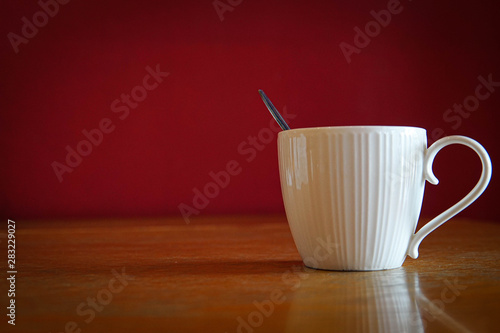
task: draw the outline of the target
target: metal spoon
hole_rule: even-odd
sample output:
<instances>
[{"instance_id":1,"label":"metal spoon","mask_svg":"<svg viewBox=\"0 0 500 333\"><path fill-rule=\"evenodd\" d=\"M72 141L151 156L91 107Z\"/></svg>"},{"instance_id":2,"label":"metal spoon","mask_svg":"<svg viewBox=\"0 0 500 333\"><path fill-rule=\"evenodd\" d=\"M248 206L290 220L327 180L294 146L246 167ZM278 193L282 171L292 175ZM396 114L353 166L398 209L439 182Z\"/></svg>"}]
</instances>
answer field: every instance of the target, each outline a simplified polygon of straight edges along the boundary
<instances>
[{"instance_id":1,"label":"metal spoon","mask_svg":"<svg viewBox=\"0 0 500 333\"><path fill-rule=\"evenodd\" d=\"M277 110L269 99L262 90L259 89L258 91L264 103L276 121L283 130L290 130L290 128L281 115L278 110Z\"/></svg>"}]
</instances>

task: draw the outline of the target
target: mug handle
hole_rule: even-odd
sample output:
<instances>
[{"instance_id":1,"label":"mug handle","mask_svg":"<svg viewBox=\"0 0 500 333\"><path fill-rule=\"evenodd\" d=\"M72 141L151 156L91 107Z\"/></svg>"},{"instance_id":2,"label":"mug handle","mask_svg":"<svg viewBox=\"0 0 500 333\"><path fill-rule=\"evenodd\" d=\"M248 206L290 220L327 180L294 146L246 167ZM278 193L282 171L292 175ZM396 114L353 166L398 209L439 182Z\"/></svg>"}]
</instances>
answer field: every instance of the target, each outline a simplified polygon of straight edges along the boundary
<instances>
[{"instance_id":1,"label":"mug handle","mask_svg":"<svg viewBox=\"0 0 500 333\"><path fill-rule=\"evenodd\" d=\"M416 234L412 235L407 252L408 255L414 259L418 258L418 248L422 240L431 232L467 207L479 197L487 187L491 177L492 171L492 167L490 158L483 146L473 139L463 136L449 136L438 140L427 149L424 159L424 173L425 179L435 186L439 181L435 176L432 170L432 164L437 153L443 148L452 144L461 144L470 148L476 152L481 159L482 167L482 172L479 180L474 188L463 198L457 203L424 225Z\"/></svg>"}]
</instances>

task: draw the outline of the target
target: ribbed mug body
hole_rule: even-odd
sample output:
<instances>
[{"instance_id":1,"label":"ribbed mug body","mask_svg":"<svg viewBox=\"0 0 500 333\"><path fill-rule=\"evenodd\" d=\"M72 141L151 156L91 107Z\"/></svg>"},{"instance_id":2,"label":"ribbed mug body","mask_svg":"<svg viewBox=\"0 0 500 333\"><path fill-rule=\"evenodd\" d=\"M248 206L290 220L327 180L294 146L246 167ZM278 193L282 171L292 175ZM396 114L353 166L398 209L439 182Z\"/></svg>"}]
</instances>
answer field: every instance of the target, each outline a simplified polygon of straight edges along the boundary
<instances>
[{"instance_id":1,"label":"ribbed mug body","mask_svg":"<svg viewBox=\"0 0 500 333\"><path fill-rule=\"evenodd\" d=\"M415 230L421 208L425 182L423 170L423 161L426 148L426 134L425 129L410 127L376 126L355 126L351 127L328 127L297 129L279 132L278 147L280 178L286 214L296 246L306 265L313 268L333 270L376 270L400 267L405 259L410 239Z\"/></svg>"}]
</instances>

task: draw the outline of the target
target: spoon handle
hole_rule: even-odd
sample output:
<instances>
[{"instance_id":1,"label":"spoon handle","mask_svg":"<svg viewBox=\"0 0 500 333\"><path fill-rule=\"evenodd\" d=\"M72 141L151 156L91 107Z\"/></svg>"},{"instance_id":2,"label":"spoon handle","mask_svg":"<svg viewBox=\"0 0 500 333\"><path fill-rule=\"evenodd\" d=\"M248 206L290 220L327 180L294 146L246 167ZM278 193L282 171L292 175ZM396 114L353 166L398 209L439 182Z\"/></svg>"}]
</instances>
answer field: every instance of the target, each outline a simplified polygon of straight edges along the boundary
<instances>
[{"instance_id":1,"label":"spoon handle","mask_svg":"<svg viewBox=\"0 0 500 333\"><path fill-rule=\"evenodd\" d=\"M283 130L290 130L290 128L283 118L282 117L278 110L277 110L269 99L263 91L259 89L258 91L263 101L270 112L276 121Z\"/></svg>"}]
</instances>

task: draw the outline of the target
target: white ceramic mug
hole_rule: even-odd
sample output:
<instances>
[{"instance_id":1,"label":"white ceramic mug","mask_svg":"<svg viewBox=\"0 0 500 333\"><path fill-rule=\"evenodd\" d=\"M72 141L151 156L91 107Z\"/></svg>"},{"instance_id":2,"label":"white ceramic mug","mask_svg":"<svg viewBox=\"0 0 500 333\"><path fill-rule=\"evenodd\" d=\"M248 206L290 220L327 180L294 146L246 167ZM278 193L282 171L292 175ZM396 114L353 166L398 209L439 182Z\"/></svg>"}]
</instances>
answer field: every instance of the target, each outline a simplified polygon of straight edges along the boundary
<instances>
[{"instance_id":1,"label":"white ceramic mug","mask_svg":"<svg viewBox=\"0 0 500 333\"><path fill-rule=\"evenodd\" d=\"M462 136L448 136L437 141L427 149L427 138L425 129L413 127L385 126L350 126L346 127L325 127L288 130L280 132L278 136L278 150L281 186L287 217L296 246L307 267L331 270L376 270L396 268L401 266L407 255L413 258L418 258L418 246L424 237L465 208L480 196L487 186L491 177L491 161L485 149L475 140ZM426 224L415 234L423 198L425 179L433 184L439 183L432 171L432 163L438 151L449 144L460 144L470 147L479 155L483 167L481 177L472 191L456 204Z\"/></svg>"}]
</instances>

